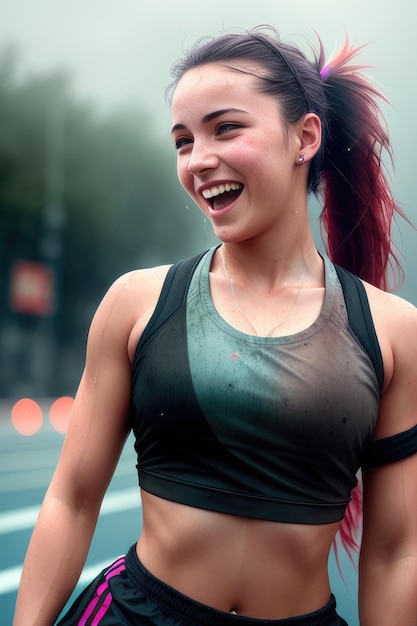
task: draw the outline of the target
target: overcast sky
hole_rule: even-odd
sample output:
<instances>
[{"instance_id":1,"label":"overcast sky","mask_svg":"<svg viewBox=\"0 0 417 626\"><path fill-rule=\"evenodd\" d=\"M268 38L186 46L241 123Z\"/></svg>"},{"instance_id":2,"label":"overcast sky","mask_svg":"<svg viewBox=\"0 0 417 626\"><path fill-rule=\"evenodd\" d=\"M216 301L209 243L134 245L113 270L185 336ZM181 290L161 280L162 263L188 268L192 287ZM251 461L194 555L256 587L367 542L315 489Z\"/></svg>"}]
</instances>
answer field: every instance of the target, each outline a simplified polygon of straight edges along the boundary
<instances>
[{"instance_id":1,"label":"overcast sky","mask_svg":"<svg viewBox=\"0 0 417 626\"><path fill-rule=\"evenodd\" d=\"M305 47L304 39L315 41L314 29L319 33L329 54L343 40L346 32L355 44L370 43L360 57L362 62L376 67L371 73L392 103L392 109L386 111L396 158L396 171L393 183L400 200L416 223L415 182L417 171L415 154L416 126L413 121L417 98L415 58L415 41L416 7L415 0L285 0L147 0L0 0L0 47L15 43L21 53L21 70L39 72L65 66L71 73L74 93L105 111L129 102L150 110L160 132L169 135L170 113L164 99L164 90L170 80L169 67L195 39L231 28L249 28L265 22L277 27L282 36ZM408 249L417 250L416 235L406 230L405 254L409 257ZM408 281L417 293L417 278L409 276Z\"/></svg>"},{"instance_id":2,"label":"overcast sky","mask_svg":"<svg viewBox=\"0 0 417 626\"><path fill-rule=\"evenodd\" d=\"M16 43L21 51L23 66L41 70L63 66L72 70L74 87L82 94L105 106L113 106L130 100L142 102L159 111L165 108L163 92L169 80L169 67L195 39L204 35L211 35L232 27L249 28L261 23L268 23L277 27L283 36L303 45L303 37L314 41L314 29L320 34L329 52L342 40L346 31L354 42L371 44L363 55L363 61L380 67L374 73L403 117L409 103L408 90L414 88L415 67L412 71L413 79L407 87L403 84L415 39L415 0L359 0L257 0L251 2L241 0L148 0L0 0L0 44Z\"/></svg>"}]
</instances>

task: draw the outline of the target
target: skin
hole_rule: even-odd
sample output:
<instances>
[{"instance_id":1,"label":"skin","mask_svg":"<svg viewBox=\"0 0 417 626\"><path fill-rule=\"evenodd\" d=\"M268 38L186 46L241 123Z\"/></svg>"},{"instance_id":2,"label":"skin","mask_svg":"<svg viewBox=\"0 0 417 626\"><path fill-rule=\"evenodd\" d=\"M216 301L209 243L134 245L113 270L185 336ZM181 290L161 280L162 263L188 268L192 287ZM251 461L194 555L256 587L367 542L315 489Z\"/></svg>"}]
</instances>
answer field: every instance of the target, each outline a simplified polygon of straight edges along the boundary
<instances>
[{"instance_id":1,"label":"skin","mask_svg":"<svg viewBox=\"0 0 417 626\"><path fill-rule=\"evenodd\" d=\"M256 91L255 79L247 72L263 69L241 62L234 67L246 70L246 74L215 64L189 70L179 82L173 100L173 140L178 149L178 174L180 182L209 220L221 241L228 272L235 284L235 299L218 250L214 256L210 274L211 296L220 315L241 332L277 335L291 334L309 326L318 316L324 298L324 269L310 232L306 192L308 164L320 145L320 121L310 113L292 127L284 127L277 100ZM61 456L32 537L23 572L14 626L51 626L74 586L85 560L101 502L127 436L131 369L135 348L157 301L168 267L161 267L129 273L115 282L101 303L91 325L85 366ZM143 491L143 530L137 544L137 553L147 570L184 593L219 610L265 619L277 619L314 611L328 602L330 592L326 561L339 524L309 525L263 521L206 511L167 501ZM417 611L417 455L365 474L364 535L360 568L360 609L362 626L415 626ZM417 317L415 308L401 299L366 285L383 357L385 372L385 385L375 437L384 437L414 426L417 421ZM239 196L213 207L201 192L223 183L236 183L243 188Z\"/></svg>"}]
</instances>

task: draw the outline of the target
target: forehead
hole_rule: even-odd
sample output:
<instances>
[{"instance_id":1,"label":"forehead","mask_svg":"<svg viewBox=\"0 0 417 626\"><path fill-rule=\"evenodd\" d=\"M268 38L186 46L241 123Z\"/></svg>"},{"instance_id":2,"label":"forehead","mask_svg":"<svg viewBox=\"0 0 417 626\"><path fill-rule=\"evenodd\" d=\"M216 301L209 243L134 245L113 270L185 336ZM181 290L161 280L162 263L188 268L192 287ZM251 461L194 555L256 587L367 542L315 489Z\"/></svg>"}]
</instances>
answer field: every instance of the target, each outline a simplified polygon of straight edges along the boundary
<instances>
[{"instance_id":1,"label":"forehead","mask_svg":"<svg viewBox=\"0 0 417 626\"><path fill-rule=\"evenodd\" d=\"M219 98L232 96L241 97L252 97L257 85L257 76L262 76L265 72L261 67L249 62L238 61L223 63L212 63L199 66L186 71L179 81L172 98L172 108L174 112L184 101L196 101L207 96Z\"/></svg>"}]
</instances>

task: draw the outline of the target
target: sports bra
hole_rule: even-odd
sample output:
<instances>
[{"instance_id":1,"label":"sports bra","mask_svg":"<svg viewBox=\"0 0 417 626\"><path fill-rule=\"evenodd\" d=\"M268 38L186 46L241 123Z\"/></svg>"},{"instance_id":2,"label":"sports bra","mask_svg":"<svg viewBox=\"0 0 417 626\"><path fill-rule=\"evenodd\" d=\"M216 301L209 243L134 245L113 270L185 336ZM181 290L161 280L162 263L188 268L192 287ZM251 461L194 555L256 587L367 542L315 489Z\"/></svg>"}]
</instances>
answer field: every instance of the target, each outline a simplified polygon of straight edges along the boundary
<instances>
[{"instance_id":1,"label":"sports bra","mask_svg":"<svg viewBox=\"0 0 417 626\"><path fill-rule=\"evenodd\" d=\"M256 337L242 333L228 325L216 311L210 298L209 271L214 248L202 256L172 267L168 274L156 309L138 344L132 370L132 426L136 439L140 488L166 499L209 510L269 520L297 523L328 523L342 519L352 490L357 483L356 473L369 455L370 441L377 417L383 377L382 359L362 283L325 259L326 290L321 315L308 329L287 337ZM351 300L353 304L346 312L346 303ZM352 329L352 325L360 331L358 337Z\"/></svg>"}]
</instances>

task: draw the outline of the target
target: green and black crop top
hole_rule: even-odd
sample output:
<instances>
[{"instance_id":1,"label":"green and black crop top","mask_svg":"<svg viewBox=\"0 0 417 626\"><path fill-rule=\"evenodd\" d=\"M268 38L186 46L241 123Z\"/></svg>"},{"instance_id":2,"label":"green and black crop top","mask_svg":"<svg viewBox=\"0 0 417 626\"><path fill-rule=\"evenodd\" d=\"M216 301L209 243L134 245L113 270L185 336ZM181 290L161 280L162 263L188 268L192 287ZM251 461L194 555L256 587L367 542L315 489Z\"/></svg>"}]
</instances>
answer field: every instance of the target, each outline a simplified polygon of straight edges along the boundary
<instances>
[{"instance_id":1,"label":"green and black crop top","mask_svg":"<svg viewBox=\"0 0 417 626\"><path fill-rule=\"evenodd\" d=\"M133 366L132 391L132 426L136 439L139 480L142 489L163 498L199 508L254 518L294 523L330 523L342 519L376 423L380 399L380 383L372 361L349 325L344 296L335 268L329 260L325 259L326 292L320 316L308 329L286 337L259 337L245 334L228 325L215 309L210 296L209 275L213 248L199 262L188 287L182 287L184 295L166 316L162 325L157 322L163 306L161 300L138 345Z\"/></svg>"}]
</instances>

